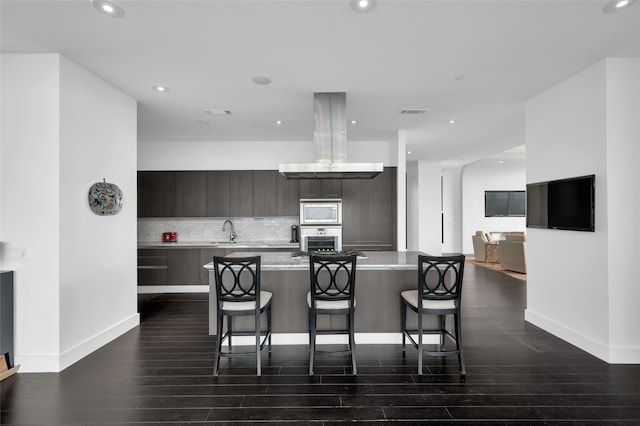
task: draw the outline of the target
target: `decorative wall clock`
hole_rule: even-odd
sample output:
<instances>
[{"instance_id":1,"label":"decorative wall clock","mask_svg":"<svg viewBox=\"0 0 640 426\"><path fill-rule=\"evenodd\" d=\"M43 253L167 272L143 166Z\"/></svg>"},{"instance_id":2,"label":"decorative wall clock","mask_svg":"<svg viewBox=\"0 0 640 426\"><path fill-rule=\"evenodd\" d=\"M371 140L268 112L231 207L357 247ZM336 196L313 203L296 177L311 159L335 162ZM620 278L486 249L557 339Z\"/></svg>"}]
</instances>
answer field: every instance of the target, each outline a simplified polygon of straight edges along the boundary
<instances>
[{"instance_id":1,"label":"decorative wall clock","mask_svg":"<svg viewBox=\"0 0 640 426\"><path fill-rule=\"evenodd\" d=\"M115 184L106 182L105 178L102 182L98 182L92 185L89 190L88 199L90 207L95 214L102 215L115 215L121 210L122 206L123 194L119 187Z\"/></svg>"}]
</instances>

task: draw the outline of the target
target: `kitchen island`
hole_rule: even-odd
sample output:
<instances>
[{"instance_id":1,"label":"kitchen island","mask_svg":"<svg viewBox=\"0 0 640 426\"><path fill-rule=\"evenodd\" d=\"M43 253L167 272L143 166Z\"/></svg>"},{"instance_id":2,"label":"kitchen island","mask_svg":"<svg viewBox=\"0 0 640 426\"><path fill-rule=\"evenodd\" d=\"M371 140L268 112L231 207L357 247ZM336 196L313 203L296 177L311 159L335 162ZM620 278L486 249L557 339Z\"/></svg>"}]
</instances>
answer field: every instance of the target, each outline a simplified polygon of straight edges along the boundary
<instances>
[{"instance_id":1,"label":"kitchen island","mask_svg":"<svg viewBox=\"0 0 640 426\"><path fill-rule=\"evenodd\" d=\"M356 314L355 319L356 337L357 343L399 343L401 338L400 291L417 288L417 261L419 252L373 251L364 253L364 257L358 257L356 271ZM229 256L237 257L252 256L261 256L261 275L262 289L273 293L272 307L273 344L308 344L308 311L306 295L310 288L309 261L308 256L293 256L294 252L235 252ZM216 335L216 317L217 311L215 281L212 262L203 266L209 270L210 293L210 335ZM344 327L346 319L341 317L321 317L318 322L319 327L338 329ZM234 329L251 328L252 322L249 318L238 318L234 323ZM337 336L320 336L335 339Z\"/></svg>"}]
</instances>

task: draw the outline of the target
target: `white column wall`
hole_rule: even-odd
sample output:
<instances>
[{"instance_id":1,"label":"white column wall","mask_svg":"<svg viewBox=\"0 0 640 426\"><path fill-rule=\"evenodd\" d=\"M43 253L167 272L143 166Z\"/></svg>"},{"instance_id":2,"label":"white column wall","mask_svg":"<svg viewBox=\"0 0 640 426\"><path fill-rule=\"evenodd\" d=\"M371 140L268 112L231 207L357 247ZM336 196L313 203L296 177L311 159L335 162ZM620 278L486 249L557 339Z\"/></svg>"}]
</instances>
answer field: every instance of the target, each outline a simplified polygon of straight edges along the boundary
<instances>
[{"instance_id":1,"label":"white column wall","mask_svg":"<svg viewBox=\"0 0 640 426\"><path fill-rule=\"evenodd\" d=\"M406 143L406 131L403 130L398 131L397 154L398 159L397 166L397 251L407 251L407 190Z\"/></svg>"},{"instance_id":2,"label":"white column wall","mask_svg":"<svg viewBox=\"0 0 640 426\"><path fill-rule=\"evenodd\" d=\"M411 251L419 250L432 255L442 255L440 206L441 202L441 163L422 161L420 162L412 162L407 164L407 249Z\"/></svg>"},{"instance_id":3,"label":"white column wall","mask_svg":"<svg viewBox=\"0 0 640 426\"><path fill-rule=\"evenodd\" d=\"M462 188L462 176L463 168L457 167L442 172L443 186L443 207L444 223L443 227L444 241L442 247L443 253L464 253L463 248L463 237L462 233L463 213L464 209L463 205Z\"/></svg>"},{"instance_id":4,"label":"white column wall","mask_svg":"<svg viewBox=\"0 0 640 426\"><path fill-rule=\"evenodd\" d=\"M600 62L527 102L527 181L532 182L590 174L596 174L595 233L538 229L529 229L527 241L528 261L527 309L524 317L531 322L608 362L640 362L637 303L638 294L632 258L638 246L638 173L635 166L638 156L637 140L639 135L637 115L639 101L638 59L617 59Z\"/></svg>"},{"instance_id":5,"label":"white column wall","mask_svg":"<svg viewBox=\"0 0 640 426\"><path fill-rule=\"evenodd\" d=\"M138 324L137 301L137 157L137 108L136 101L69 60L62 57L60 79L61 92L60 185L60 228L60 335L61 369L65 368ZM88 189L96 182L102 182L103 178L118 185L123 193L124 200L122 209L117 215L99 216L91 211L87 198Z\"/></svg>"},{"instance_id":6,"label":"white column wall","mask_svg":"<svg viewBox=\"0 0 640 426\"><path fill-rule=\"evenodd\" d=\"M21 371L58 371L58 362L60 326L59 321L60 251L59 242L60 200L59 183L60 168L59 157L59 116L60 112L59 73L59 56L55 54L32 55L4 54L1 58L1 144L2 154L1 175L2 221L0 225L3 244L1 269L14 270L14 344L16 364L21 364Z\"/></svg>"},{"instance_id":7,"label":"white column wall","mask_svg":"<svg viewBox=\"0 0 640 426\"><path fill-rule=\"evenodd\" d=\"M640 59L608 59L606 63L607 83L607 101L606 106L607 140L607 191L609 290L609 309L610 313L609 334L609 361L617 363L640 362L640 310L637 305L640 300L640 288L637 284L635 261L635 257L640 251L640 191L638 187L640 180L638 161L640 157L640 121L637 116L640 109Z\"/></svg>"}]
</instances>

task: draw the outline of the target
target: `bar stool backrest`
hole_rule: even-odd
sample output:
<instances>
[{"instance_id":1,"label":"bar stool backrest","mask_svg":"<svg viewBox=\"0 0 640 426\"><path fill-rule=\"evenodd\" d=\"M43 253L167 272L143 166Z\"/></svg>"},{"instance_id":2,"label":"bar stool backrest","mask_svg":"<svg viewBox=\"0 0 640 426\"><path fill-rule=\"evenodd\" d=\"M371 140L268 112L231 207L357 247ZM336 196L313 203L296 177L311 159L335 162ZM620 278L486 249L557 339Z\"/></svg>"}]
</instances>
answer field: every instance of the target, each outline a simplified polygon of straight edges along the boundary
<instances>
[{"instance_id":1,"label":"bar stool backrest","mask_svg":"<svg viewBox=\"0 0 640 426\"><path fill-rule=\"evenodd\" d=\"M244 302L255 301L259 298L260 290L260 274L261 260L260 256L231 258L229 257L220 257L216 256L214 259L214 266L217 298L219 307L225 302ZM260 306L258 302L256 305Z\"/></svg>"},{"instance_id":2,"label":"bar stool backrest","mask_svg":"<svg viewBox=\"0 0 640 426\"><path fill-rule=\"evenodd\" d=\"M310 255L310 266L311 298L313 303L316 300L345 300L349 301L349 306L353 308L354 302L356 274L356 261L357 257L353 255L348 256L344 255Z\"/></svg>"},{"instance_id":3,"label":"bar stool backrest","mask_svg":"<svg viewBox=\"0 0 640 426\"><path fill-rule=\"evenodd\" d=\"M438 300L456 300L459 302L461 296L464 270L465 259L465 255L445 256L437 256L419 255L418 259L419 291L419 299Z\"/></svg>"}]
</instances>

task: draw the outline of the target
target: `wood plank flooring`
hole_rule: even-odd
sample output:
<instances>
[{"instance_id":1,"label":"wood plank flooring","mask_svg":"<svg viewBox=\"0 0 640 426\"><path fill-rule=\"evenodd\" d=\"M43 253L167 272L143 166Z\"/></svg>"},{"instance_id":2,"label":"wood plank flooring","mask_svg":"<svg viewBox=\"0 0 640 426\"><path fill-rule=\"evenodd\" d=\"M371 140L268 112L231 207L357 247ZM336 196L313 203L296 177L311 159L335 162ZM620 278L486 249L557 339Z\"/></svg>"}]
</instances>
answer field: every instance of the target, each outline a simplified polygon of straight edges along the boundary
<instances>
[{"instance_id":1,"label":"wood plank flooring","mask_svg":"<svg viewBox=\"0 0 640 426\"><path fill-rule=\"evenodd\" d=\"M431 424L640 424L640 365L609 365L523 321L523 312L526 301L525 282L467 263L463 296L463 334L467 373L466 382L460 382L455 358L428 361L428 371L422 378L416 374L417 353L409 346L404 354L399 345L358 345L358 377L350 376L347 358L317 359L316 376L308 377L307 346L275 346L269 359L265 354L262 377L255 377L255 369L248 359L224 360L219 377L212 377L214 338L208 335L207 294L144 295L140 297L141 325L58 374L20 373L0 383L0 425L122 425L251 424L255 423L329 425L357 422L366 423Z\"/></svg>"}]
</instances>

